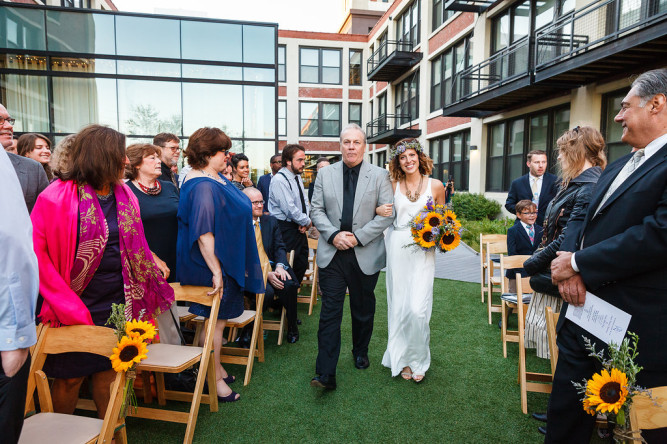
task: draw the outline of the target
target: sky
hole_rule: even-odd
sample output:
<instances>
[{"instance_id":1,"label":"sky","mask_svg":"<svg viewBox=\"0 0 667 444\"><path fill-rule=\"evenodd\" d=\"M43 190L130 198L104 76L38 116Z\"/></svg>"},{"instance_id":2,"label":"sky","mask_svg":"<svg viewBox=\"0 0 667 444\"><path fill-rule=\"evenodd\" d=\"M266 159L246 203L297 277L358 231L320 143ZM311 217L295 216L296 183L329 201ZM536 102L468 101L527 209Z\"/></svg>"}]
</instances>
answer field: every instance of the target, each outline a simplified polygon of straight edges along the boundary
<instances>
[{"instance_id":1,"label":"sky","mask_svg":"<svg viewBox=\"0 0 667 444\"><path fill-rule=\"evenodd\" d=\"M278 23L280 29L287 30L315 31L324 32L337 32L344 18L344 0L112 0L120 11L170 15L193 16L211 18Z\"/></svg>"}]
</instances>

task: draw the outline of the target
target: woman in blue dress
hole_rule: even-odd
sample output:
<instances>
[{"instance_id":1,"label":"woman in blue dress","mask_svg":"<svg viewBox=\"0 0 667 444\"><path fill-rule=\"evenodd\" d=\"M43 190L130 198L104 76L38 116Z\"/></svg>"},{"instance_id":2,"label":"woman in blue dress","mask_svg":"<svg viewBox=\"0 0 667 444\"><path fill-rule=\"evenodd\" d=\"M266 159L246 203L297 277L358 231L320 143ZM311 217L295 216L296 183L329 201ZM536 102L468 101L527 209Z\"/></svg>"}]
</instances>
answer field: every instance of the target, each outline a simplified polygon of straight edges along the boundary
<instances>
[{"instance_id":1,"label":"woman in blue dress","mask_svg":"<svg viewBox=\"0 0 667 444\"><path fill-rule=\"evenodd\" d=\"M243 314L243 290L255 293L264 292L264 283L252 223L252 210L250 200L220 174L227 166L227 152L231 146L230 138L218 128L200 128L191 135L185 154L191 168L181 188L178 215L177 262L177 279L182 285L214 286L212 293L224 289L214 335L214 360L216 371L216 385L219 401L232 402L239 400L239 395L227 386L236 379L226 373L220 362L220 350L226 321ZM210 317L210 308L194 303L190 308L190 312L205 317Z\"/></svg>"}]
</instances>

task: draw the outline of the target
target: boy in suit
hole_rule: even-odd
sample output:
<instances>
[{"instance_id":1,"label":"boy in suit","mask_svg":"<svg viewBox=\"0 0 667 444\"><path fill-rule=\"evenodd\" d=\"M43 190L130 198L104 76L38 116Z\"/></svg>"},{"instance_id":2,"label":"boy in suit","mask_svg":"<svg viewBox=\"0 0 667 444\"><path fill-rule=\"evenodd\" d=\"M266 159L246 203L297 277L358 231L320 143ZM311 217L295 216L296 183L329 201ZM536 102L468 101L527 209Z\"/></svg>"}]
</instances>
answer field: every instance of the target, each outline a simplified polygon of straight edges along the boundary
<instances>
[{"instance_id":1,"label":"boy in suit","mask_svg":"<svg viewBox=\"0 0 667 444\"><path fill-rule=\"evenodd\" d=\"M518 219L517 223L508 229L507 236L508 255L532 255L539 245L542 237L543 228L535 223L537 218L537 206L530 200L525 199L518 202L515 207L516 215ZM509 292L516 292L516 281L514 277L517 272L520 272L523 278L529 275L521 268L507 270L506 277L510 279Z\"/></svg>"}]
</instances>

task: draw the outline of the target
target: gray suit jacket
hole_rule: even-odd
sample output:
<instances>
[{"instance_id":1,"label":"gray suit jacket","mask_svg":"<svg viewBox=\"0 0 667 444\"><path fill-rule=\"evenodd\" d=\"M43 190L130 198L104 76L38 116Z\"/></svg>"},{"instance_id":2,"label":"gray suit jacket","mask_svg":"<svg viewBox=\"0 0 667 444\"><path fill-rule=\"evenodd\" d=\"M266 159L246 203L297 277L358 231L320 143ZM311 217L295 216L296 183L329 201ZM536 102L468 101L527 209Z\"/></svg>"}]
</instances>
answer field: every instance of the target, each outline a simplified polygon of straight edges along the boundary
<instances>
[{"instance_id":1,"label":"gray suit jacket","mask_svg":"<svg viewBox=\"0 0 667 444\"><path fill-rule=\"evenodd\" d=\"M21 186L26 204L29 212L31 212L34 206L38 196L49 184L45 171L41 164L35 160L31 159L11 153L7 153L15 170Z\"/></svg>"},{"instance_id":2,"label":"gray suit jacket","mask_svg":"<svg viewBox=\"0 0 667 444\"><path fill-rule=\"evenodd\" d=\"M353 221L353 231L362 246L355 247L354 251L360 267L364 274L371 275L381 270L386 265L386 256L383 232L393 221L394 215L387 217L378 216L375 211L377 206L393 202L393 192L387 171L364 161L361 166L355 194ZM332 260L337 250L328 240L340 227L343 203L343 161L320 169L315 182L311 213L311 220L320 233L317 254L317 266L326 267Z\"/></svg>"}]
</instances>

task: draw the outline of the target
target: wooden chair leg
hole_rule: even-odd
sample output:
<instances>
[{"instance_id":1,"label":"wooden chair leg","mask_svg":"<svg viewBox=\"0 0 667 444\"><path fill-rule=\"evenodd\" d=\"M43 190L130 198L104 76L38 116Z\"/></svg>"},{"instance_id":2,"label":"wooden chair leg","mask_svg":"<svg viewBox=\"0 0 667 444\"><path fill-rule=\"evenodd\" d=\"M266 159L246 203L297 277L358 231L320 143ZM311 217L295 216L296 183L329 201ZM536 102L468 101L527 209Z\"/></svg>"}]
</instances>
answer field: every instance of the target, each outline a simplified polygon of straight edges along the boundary
<instances>
[{"instance_id":1,"label":"wooden chair leg","mask_svg":"<svg viewBox=\"0 0 667 444\"><path fill-rule=\"evenodd\" d=\"M244 386L248 385L251 377L252 369L254 362L255 355L258 354L257 347L257 343L259 332L260 322L254 322L253 331L251 340L248 351L248 358L246 366L246 371L244 381Z\"/></svg>"},{"instance_id":2,"label":"wooden chair leg","mask_svg":"<svg viewBox=\"0 0 667 444\"><path fill-rule=\"evenodd\" d=\"M217 389L215 369L215 363L213 358L209 358L207 369L207 373L206 378L208 382L209 394L209 400L210 398L209 406L211 412L217 412L219 408L218 404ZM200 365L200 372L205 368Z\"/></svg>"},{"instance_id":3,"label":"wooden chair leg","mask_svg":"<svg viewBox=\"0 0 667 444\"><path fill-rule=\"evenodd\" d=\"M164 373L155 371L155 378L157 391L158 404L162 406L166 405L165 387L164 382ZM149 391L150 389L150 383L149 385Z\"/></svg>"},{"instance_id":4,"label":"wooden chair leg","mask_svg":"<svg viewBox=\"0 0 667 444\"><path fill-rule=\"evenodd\" d=\"M506 338L507 334L507 320L510 316L507 316L507 306L504 300L501 300L501 338L503 350L503 357L507 359L507 342Z\"/></svg>"},{"instance_id":5,"label":"wooden chair leg","mask_svg":"<svg viewBox=\"0 0 667 444\"><path fill-rule=\"evenodd\" d=\"M143 391L144 403L152 403L152 393L150 379L150 372L146 371L141 372L143 382L143 386L142 391Z\"/></svg>"},{"instance_id":6,"label":"wooden chair leg","mask_svg":"<svg viewBox=\"0 0 667 444\"><path fill-rule=\"evenodd\" d=\"M260 326L258 338L258 347L259 355L258 359L260 363L265 361L265 355L264 332L264 324L263 317L260 318L255 320L256 323L259 322Z\"/></svg>"},{"instance_id":7,"label":"wooden chair leg","mask_svg":"<svg viewBox=\"0 0 667 444\"><path fill-rule=\"evenodd\" d=\"M116 444L127 444L127 429L125 424L121 428L116 431L114 435L114 439Z\"/></svg>"},{"instance_id":8,"label":"wooden chair leg","mask_svg":"<svg viewBox=\"0 0 667 444\"><path fill-rule=\"evenodd\" d=\"M280 326L278 334L278 340L277 345L281 345L283 340L284 332L286 317L286 309L283 307L281 311L280 324Z\"/></svg>"}]
</instances>

